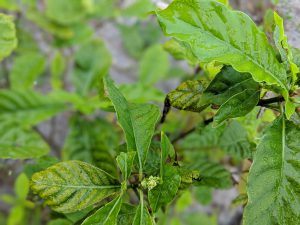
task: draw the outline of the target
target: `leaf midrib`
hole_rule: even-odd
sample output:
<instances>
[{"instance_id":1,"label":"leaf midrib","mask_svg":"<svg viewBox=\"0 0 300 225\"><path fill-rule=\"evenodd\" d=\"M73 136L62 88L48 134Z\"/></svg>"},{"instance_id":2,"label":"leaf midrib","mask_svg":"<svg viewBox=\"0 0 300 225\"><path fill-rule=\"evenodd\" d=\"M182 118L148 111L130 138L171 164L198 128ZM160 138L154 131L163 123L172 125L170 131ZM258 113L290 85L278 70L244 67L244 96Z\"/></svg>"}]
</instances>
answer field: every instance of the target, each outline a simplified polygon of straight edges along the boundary
<instances>
[{"instance_id":1,"label":"leaf midrib","mask_svg":"<svg viewBox=\"0 0 300 225\"><path fill-rule=\"evenodd\" d=\"M89 185L91 186L79 185L68 185L52 184L40 182L34 182L35 185L45 185L49 187L60 187L71 188L75 188L92 189L108 189L119 188L122 186L118 185L113 185L101 186Z\"/></svg>"},{"instance_id":2,"label":"leaf midrib","mask_svg":"<svg viewBox=\"0 0 300 225\"><path fill-rule=\"evenodd\" d=\"M241 55L245 55L251 62L259 67L277 81L280 86L286 90L287 90L286 86L270 71L261 65L261 64L254 60L254 58L250 55L247 54L242 50L236 47L217 37L212 33L203 29L202 30L199 26L195 26L181 19L177 18L179 20L183 22L188 25L200 30L207 34L209 36L211 36L218 41L225 44L226 45L233 48L235 51L240 52ZM198 14L190 5L189 8L193 10L196 14L199 20L203 23ZM191 47L190 44L185 41L190 47ZM260 32L259 30L256 31ZM195 34L197 35L196 31ZM249 73L253 74L250 72L249 72Z\"/></svg>"}]
</instances>

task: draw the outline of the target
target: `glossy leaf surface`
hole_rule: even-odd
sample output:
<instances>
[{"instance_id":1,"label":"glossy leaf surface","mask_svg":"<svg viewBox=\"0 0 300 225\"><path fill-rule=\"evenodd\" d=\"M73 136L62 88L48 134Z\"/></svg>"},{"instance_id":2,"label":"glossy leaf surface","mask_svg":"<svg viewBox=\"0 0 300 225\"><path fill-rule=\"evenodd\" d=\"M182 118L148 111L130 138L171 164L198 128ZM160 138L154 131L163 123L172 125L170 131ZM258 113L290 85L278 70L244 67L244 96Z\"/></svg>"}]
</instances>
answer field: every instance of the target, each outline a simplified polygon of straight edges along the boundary
<instances>
[{"instance_id":1,"label":"glossy leaf surface","mask_svg":"<svg viewBox=\"0 0 300 225\"><path fill-rule=\"evenodd\" d=\"M217 61L231 66L236 70L240 72L249 72L257 82L265 82L269 85L275 85L279 87L287 102L288 100L287 76L284 66L280 64L276 58L275 53L268 41L265 34L259 30L255 24L246 14L230 10L225 6L217 2L209 0L198 0L186 1L178 0L172 2L167 9L161 11L157 11L157 16L162 28L166 34L189 44L193 52L201 62L206 62Z\"/></svg>"},{"instance_id":2,"label":"glossy leaf surface","mask_svg":"<svg viewBox=\"0 0 300 225\"><path fill-rule=\"evenodd\" d=\"M99 209L92 215L85 219L81 225L99 225L97 224L106 225L116 225L117 221L117 217L119 212L122 205L122 198L121 196L117 198Z\"/></svg>"},{"instance_id":3,"label":"glossy leaf surface","mask_svg":"<svg viewBox=\"0 0 300 225\"><path fill-rule=\"evenodd\" d=\"M248 204L245 209L244 218L244 225L258 224L265 225L282 224L286 225L291 224L297 224L300 219L300 206L299 195L300 179L299 175L300 159L300 147L299 142L300 128L291 122L282 117L277 119L266 129L262 138L257 148L253 163L250 170L248 181Z\"/></svg>"},{"instance_id":4,"label":"glossy leaf surface","mask_svg":"<svg viewBox=\"0 0 300 225\"><path fill-rule=\"evenodd\" d=\"M66 161L54 165L43 171L36 173L32 176L32 185L31 187L34 192L38 194L44 199L46 204L52 207L56 211L65 213L78 211L100 201L108 196L114 194L120 190L120 183L110 175L104 171L89 164L78 161Z\"/></svg>"},{"instance_id":5,"label":"glossy leaf surface","mask_svg":"<svg viewBox=\"0 0 300 225\"><path fill-rule=\"evenodd\" d=\"M109 78L105 78L105 83L106 89L111 100L115 108L119 122L124 131L126 138L128 151L136 150L138 155L140 168L142 167L145 161L154 131L155 125L159 118L160 113L158 107L154 105L148 104L129 104L119 90L117 89Z\"/></svg>"}]
</instances>

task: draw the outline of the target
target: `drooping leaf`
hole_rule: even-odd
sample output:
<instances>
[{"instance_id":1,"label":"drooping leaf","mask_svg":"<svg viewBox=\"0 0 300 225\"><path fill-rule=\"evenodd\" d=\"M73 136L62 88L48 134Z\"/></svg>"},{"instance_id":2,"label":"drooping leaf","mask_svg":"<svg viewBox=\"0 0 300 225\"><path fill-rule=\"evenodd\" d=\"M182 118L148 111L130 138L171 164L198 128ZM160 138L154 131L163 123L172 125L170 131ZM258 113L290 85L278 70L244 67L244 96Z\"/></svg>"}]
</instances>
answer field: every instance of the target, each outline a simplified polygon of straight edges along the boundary
<instances>
[{"instance_id":1,"label":"drooping leaf","mask_svg":"<svg viewBox=\"0 0 300 225\"><path fill-rule=\"evenodd\" d=\"M217 113L214 118L214 124L219 124L226 120L226 119L240 117L244 116L250 112L256 106L259 101L260 96L260 92L259 90L251 89L245 89L245 90L233 96L229 99L223 104L221 106L218 110Z\"/></svg>"},{"instance_id":2,"label":"drooping leaf","mask_svg":"<svg viewBox=\"0 0 300 225\"><path fill-rule=\"evenodd\" d=\"M49 147L47 143L43 140L41 136L34 131L28 128L22 128L19 123L7 120L0 117L0 158L9 159L21 159L38 158L48 153L49 151Z\"/></svg>"},{"instance_id":3,"label":"drooping leaf","mask_svg":"<svg viewBox=\"0 0 300 225\"><path fill-rule=\"evenodd\" d=\"M10 72L10 78L11 88L17 90L26 89L32 89L38 76L42 74L44 72L46 63L44 56L38 53L27 53L19 56L15 58L13 66Z\"/></svg>"},{"instance_id":4,"label":"drooping leaf","mask_svg":"<svg viewBox=\"0 0 300 225\"><path fill-rule=\"evenodd\" d=\"M85 16L86 10L83 4L83 1L77 0L72 1L62 0L46 0L45 3L46 12L46 16L50 18L52 20L58 23L58 24L67 25L73 24L82 20Z\"/></svg>"},{"instance_id":5,"label":"drooping leaf","mask_svg":"<svg viewBox=\"0 0 300 225\"><path fill-rule=\"evenodd\" d=\"M138 156L140 169L142 168L147 156L147 154L151 141L154 131L155 125L159 118L159 110L157 106L149 104L141 104L137 105L129 104L121 93L114 85L110 78L104 78L105 86L109 96L115 108L117 115L118 120L125 133L127 143L127 147L128 151L136 150Z\"/></svg>"},{"instance_id":6,"label":"drooping leaf","mask_svg":"<svg viewBox=\"0 0 300 225\"><path fill-rule=\"evenodd\" d=\"M133 220L136 212L136 207L132 205L125 203L123 203L121 207L120 211L118 215L117 221L117 225L132 225Z\"/></svg>"},{"instance_id":7,"label":"drooping leaf","mask_svg":"<svg viewBox=\"0 0 300 225\"><path fill-rule=\"evenodd\" d=\"M189 80L185 82L184 82L178 86L175 90L171 91L167 96L167 98L169 101L171 106L181 110L184 110L196 112L200 112L209 106L209 103L204 102L203 103L201 99L204 91L204 88L200 80Z\"/></svg>"},{"instance_id":8,"label":"drooping leaf","mask_svg":"<svg viewBox=\"0 0 300 225\"><path fill-rule=\"evenodd\" d=\"M78 50L75 55L75 66L74 73L72 76L72 80L79 94L84 96L88 94L88 92L98 84L100 79L107 74L110 67L112 63L112 59L111 55L109 51L102 40L96 39L98 40L93 40L82 45Z\"/></svg>"},{"instance_id":9,"label":"drooping leaf","mask_svg":"<svg viewBox=\"0 0 300 225\"><path fill-rule=\"evenodd\" d=\"M258 91L259 89L259 84L252 79L250 73L241 73L236 71L231 67L225 66L215 77L210 83L204 92L204 102L209 102L212 104L218 105L220 106L225 103L231 98L241 93L247 89Z\"/></svg>"},{"instance_id":10,"label":"drooping leaf","mask_svg":"<svg viewBox=\"0 0 300 225\"><path fill-rule=\"evenodd\" d=\"M2 90L0 93L0 118L2 119L14 121L18 122L21 125L34 125L53 116L58 113L66 109L65 104L61 101L55 101L51 98L47 96L43 96L35 92L31 91L24 91Z\"/></svg>"},{"instance_id":11,"label":"drooping leaf","mask_svg":"<svg viewBox=\"0 0 300 225\"><path fill-rule=\"evenodd\" d=\"M135 157L136 153L136 152L131 151L133 152L126 152L128 153L121 152L119 156L117 156L116 160L120 169L122 173L124 181L125 180L127 180L131 174L131 172Z\"/></svg>"},{"instance_id":12,"label":"drooping leaf","mask_svg":"<svg viewBox=\"0 0 300 225\"><path fill-rule=\"evenodd\" d=\"M120 183L110 175L104 171L89 164L78 161L65 161L67 162L62 162L50 167L43 171L36 173L32 176L32 185L31 187L34 192L38 194L44 199L46 204L52 207L56 211L66 213L78 211L100 201L108 196L120 191Z\"/></svg>"},{"instance_id":13,"label":"drooping leaf","mask_svg":"<svg viewBox=\"0 0 300 225\"><path fill-rule=\"evenodd\" d=\"M155 212L161 207L164 206L169 203L173 200L178 190L179 186L180 186L181 178L176 168L169 166L165 166L163 172L162 181L163 182L152 189L148 192L148 197L150 204L151 207L154 213Z\"/></svg>"},{"instance_id":14,"label":"drooping leaf","mask_svg":"<svg viewBox=\"0 0 300 225\"><path fill-rule=\"evenodd\" d=\"M116 225L117 221L118 214L121 208L122 204L122 196L119 196L119 197L97 210L96 212L84 220L82 224L80 225L99 225L97 224L106 225Z\"/></svg>"},{"instance_id":15,"label":"drooping leaf","mask_svg":"<svg viewBox=\"0 0 300 225\"><path fill-rule=\"evenodd\" d=\"M266 36L246 14L228 9L226 6L215 1L209 0L194 0L188 1L176 0L171 3L166 10L156 11L158 19L165 34L173 37L190 45L193 52L201 62L207 62L215 61L232 66L237 71L250 73L255 81L278 86L285 98L287 108L293 108L288 96L288 88L287 75L284 66L280 64L276 58L275 53L268 41ZM287 114L289 115L290 110L286 110Z\"/></svg>"},{"instance_id":16,"label":"drooping leaf","mask_svg":"<svg viewBox=\"0 0 300 225\"><path fill-rule=\"evenodd\" d=\"M248 180L248 203L245 209L244 216L244 225L261 224L261 225L282 224L297 224L300 219L300 204L299 191L300 183L299 172L300 162L299 151L300 153L299 142L300 128L292 122L288 121L281 115L265 131L257 148L253 163L250 169Z\"/></svg>"},{"instance_id":17,"label":"drooping leaf","mask_svg":"<svg viewBox=\"0 0 300 225\"><path fill-rule=\"evenodd\" d=\"M63 160L77 160L86 162L94 165L113 175L117 176L116 165L115 161L110 152L112 150L118 145L118 138L117 133L114 127L109 123L103 119L97 118L93 120L89 120L82 118L78 116L74 116L70 122L70 130L65 142L63 150Z\"/></svg>"},{"instance_id":18,"label":"drooping leaf","mask_svg":"<svg viewBox=\"0 0 300 225\"><path fill-rule=\"evenodd\" d=\"M193 184L195 185L211 187L218 188L230 188L232 185L231 175L229 171L219 164L205 159L199 159L195 162L187 167L189 170L198 171L199 171L199 178Z\"/></svg>"},{"instance_id":19,"label":"drooping leaf","mask_svg":"<svg viewBox=\"0 0 300 225\"><path fill-rule=\"evenodd\" d=\"M140 63L139 74L140 81L144 84L151 85L155 84L157 81L165 77L166 76L169 69L169 64L168 55L160 45L153 45L146 50L142 58Z\"/></svg>"},{"instance_id":20,"label":"drooping leaf","mask_svg":"<svg viewBox=\"0 0 300 225\"><path fill-rule=\"evenodd\" d=\"M16 31L15 26L13 22L13 18L7 15L0 13L0 28L1 32L0 41L0 61L2 61L2 59L10 55L12 51L16 48L17 44Z\"/></svg>"},{"instance_id":21,"label":"drooping leaf","mask_svg":"<svg viewBox=\"0 0 300 225\"><path fill-rule=\"evenodd\" d=\"M167 96L170 105L178 109L199 112L203 110L211 104L221 106L216 116L216 122L221 122L228 118L243 116L252 110L259 100L260 95L259 88L259 84L252 79L250 73L240 73L236 71L231 67L226 66L218 73L208 86L207 88L204 88L200 80L187 81L178 86L174 91L170 92ZM227 114L230 110L231 115Z\"/></svg>"}]
</instances>

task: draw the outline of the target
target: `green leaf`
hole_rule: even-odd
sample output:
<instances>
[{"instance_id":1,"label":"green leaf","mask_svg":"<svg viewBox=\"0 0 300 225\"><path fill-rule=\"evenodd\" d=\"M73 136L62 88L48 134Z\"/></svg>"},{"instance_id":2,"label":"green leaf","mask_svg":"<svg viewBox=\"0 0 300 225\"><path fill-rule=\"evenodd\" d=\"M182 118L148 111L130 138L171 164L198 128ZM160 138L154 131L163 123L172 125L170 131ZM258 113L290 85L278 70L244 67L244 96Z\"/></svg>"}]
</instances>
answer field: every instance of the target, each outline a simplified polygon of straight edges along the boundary
<instances>
[{"instance_id":1,"label":"green leaf","mask_svg":"<svg viewBox=\"0 0 300 225\"><path fill-rule=\"evenodd\" d=\"M136 153L137 152L126 152L128 153L121 152L120 155L117 156L116 160L120 169L122 173L124 181L125 180L127 180L131 174L131 172L135 157Z\"/></svg>"},{"instance_id":2,"label":"green leaf","mask_svg":"<svg viewBox=\"0 0 300 225\"><path fill-rule=\"evenodd\" d=\"M121 11L123 12L121 12L123 16L132 17L136 16L139 17L144 17L148 15L146 14L155 9L155 8L154 4L149 0L136 0L135 2L130 5L126 8Z\"/></svg>"},{"instance_id":3,"label":"green leaf","mask_svg":"<svg viewBox=\"0 0 300 225\"><path fill-rule=\"evenodd\" d=\"M284 30L283 20L275 11L274 13L274 20L275 24L274 37L275 45L279 51L280 54L283 61L283 62L288 63L292 74L292 84L294 85L297 80L297 73L300 73L299 69L293 60L293 54L289 45L288 42L287 36L285 35Z\"/></svg>"},{"instance_id":4,"label":"green leaf","mask_svg":"<svg viewBox=\"0 0 300 225\"><path fill-rule=\"evenodd\" d=\"M260 92L259 90L251 89L245 89L245 90L233 96L229 99L223 104L221 106L218 110L217 113L214 118L214 125L218 125L227 119L232 118L240 117L244 116L250 112L256 106L259 101L260 96Z\"/></svg>"},{"instance_id":5,"label":"green leaf","mask_svg":"<svg viewBox=\"0 0 300 225\"><path fill-rule=\"evenodd\" d=\"M0 41L0 61L4 60L2 59L10 55L12 51L16 48L17 44L16 31L15 26L13 22L13 18L10 16L0 13L0 28L1 32Z\"/></svg>"},{"instance_id":6,"label":"green leaf","mask_svg":"<svg viewBox=\"0 0 300 225\"><path fill-rule=\"evenodd\" d=\"M252 79L250 73L242 73L235 71L231 66L225 66L215 77L204 91L203 101L212 103L210 104L221 105L225 103L233 97L241 93L247 89L258 91L259 89L259 84Z\"/></svg>"},{"instance_id":7,"label":"green leaf","mask_svg":"<svg viewBox=\"0 0 300 225\"><path fill-rule=\"evenodd\" d=\"M68 25L76 23L80 21L85 18L86 9L84 8L83 1L79 0L68 1L66 0L46 0L45 3L46 12L46 16L48 17L59 24L66 25Z\"/></svg>"},{"instance_id":8,"label":"green leaf","mask_svg":"<svg viewBox=\"0 0 300 225\"><path fill-rule=\"evenodd\" d=\"M248 180L248 203L245 209L244 216L244 225L260 224L262 225L281 224L297 224L300 219L299 189L300 185L299 172L300 162L299 151L300 153L299 142L300 128L291 122L281 116L275 120L271 126L266 129L257 148L253 163L250 169Z\"/></svg>"},{"instance_id":9,"label":"green leaf","mask_svg":"<svg viewBox=\"0 0 300 225\"><path fill-rule=\"evenodd\" d=\"M133 221L132 225L154 225L153 219L151 217L148 210L144 205L143 198L143 194L141 190L140 193L140 203L136 211Z\"/></svg>"},{"instance_id":10,"label":"green leaf","mask_svg":"<svg viewBox=\"0 0 300 225\"><path fill-rule=\"evenodd\" d=\"M106 90L115 108L117 115L118 121L123 129L126 137L128 151L137 151L139 162L140 169L142 168L147 156L147 154L151 141L154 131L156 122L158 121L160 113L158 107L154 105L148 104L141 104L137 105L129 104L121 93L114 85L110 78L104 78Z\"/></svg>"},{"instance_id":11,"label":"green leaf","mask_svg":"<svg viewBox=\"0 0 300 225\"><path fill-rule=\"evenodd\" d=\"M21 173L17 178L14 186L15 192L17 196L20 200L24 200L26 199L29 192L29 180L25 174L23 173Z\"/></svg>"},{"instance_id":12,"label":"green leaf","mask_svg":"<svg viewBox=\"0 0 300 225\"><path fill-rule=\"evenodd\" d=\"M121 207L120 211L118 215L118 218L117 225L132 225L135 213L136 213L136 207L132 205L125 203L123 203Z\"/></svg>"},{"instance_id":13,"label":"green leaf","mask_svg":"<svg viewBox=\"0 0 300 225\"><path fill-rule=\"evenodd\" d=\"M198 171L200 172L200 176L198 180L198 181L193 182L194 185L204 186L218 188L223 189L230 188L232 185L231 175L229 171L228 171L221 165L217 163L211 162L209 160L205 159L199 159L195 162L187 167L189 170Z\"/></svg>"},{"instance_id":14,"label":"green leaf","mask_svg":"<svg viewBox=\"0 0 300 225\"><path fill-rule=\"evenodd\" d=\"M175 59L179 60L186 59L192 65L196 65L198 61L198 60L194 55L191 50L189 45L184 42L181 42L175 39L170 39L169 41L165 42L164 46L163 44L164 49L172 55Z\"/></svg>"},{"instance_id":15,"label":"green leaf","mask_svg":"<svg viewBox=\"0 0 300 225\"><path fill-rule=\"evenodd\" d=\"M51 72L51 80L52 88L56 90L59 89L61 89L63 86L62 77L63 79L63 73L65 70L66 65L65 59L64 59L62 54L58 51L56 51L52 59L51 64L50 70Z\"/></svg>"},{"instance_id":16,"label":"green leaf","mask_svg":"<svg viewBox=\"0 0 300 225\"><path fill-rule=\"evenodd\" d=\"M15 58L15 60L9 75L10 77L11 88L17 90L28 89L32 89L35 84L37 77L43 73L45 69L46 63L45 57L43 55L33 52L35 53L29 53L23 54Z\"/></svg>"},{"instance_id":17,"label":"green leaf","mask_svg":"<svg viewBox=\"0 0 300 225\"><path fill-rule=\"evenodd\" d=\"M116 225L117 221L118 214L121 208L122 204L122 196L121 196L117 198L99 209L93 214L84 220L82 224L80 225L99 225L97 224L106 225Z\"/></svg>"},{"instance_id":18,"label":"green leaf","mask_svg":"<svg viewBox=\"0 0 300 225\"><path fill-rule=\"evenodd\" d=\"M116 165L115 161L110 152L118 145L118 135L115 129L111 124L104 120L99 118L92 120L88 120L82 117L78 116L74 116L70 121L70 130L65 142L63 149L63 160L77 160L86 162L94 165L113 175L117 175Z\"/></svg>"},{"instance_id":19,"label":"green leaf","mask_svg":"<svg viewBox=\"0 0 300 225\"><path fill-rule=\"evenodd\" d=\"M43 140L41 136L34 131L28 128L22 128L19 123L14 122L10 121L5 118L4 119L0 117L0 158L7 159L21 159L38 158L48 153L49 151L49 147L47 143Z\"/></svg>"},{"instance_id":20,"label":"green leaf","mask_svg":"<svg viewBox=\"0 0 300 225\"><path fill-rule=\"evenodd\" d=\"M169 157L174 157L175 153L175 152L174 148L167 136L162 132L161 133L161 156L160 169L160 173L161 179L163 182L164 174L164 170L166 166L166 161L169 155L171 156Z\"/></svg>"},{"instance_id":21,"label":"green leaf","mask_svg":"<svg viewBox=\"0 0 300 225\"><path fill-rule=\"evenodd\" d=\"M227 7L217 2L209 0L196 0L188 1L176 0L171 3L167 9L156 12L158 19L165 34L173 37L190 45L193 52L201 62L208 63L212 61L216 61L227 65L231 65L236 71L243 72L249 72L257 82L264 82L269 85L275 85L279 87L286 101L286 105L289 107L287 75L284 66L280 64L276 57L275 53L268 41L266 36L246 14L228 9Z\"/></svg>"},{"instance_id":22,"label":"green leaf","mask_svg":"<svg viewBox=\"0 0 300 225\"><path fill-rule=\"evenodd\" d=\"M41 13L35 10L28 10L26 13L26 18L31 21L35 23L35 25L36 25L44 30L57 37L59 37L63 39L67 39L72 38L74 34L71 28L69 27L64 26L51 21Z\"/></svg>"},{"instance_id":23,"label":"green leaf","mask_svg":"<svg viewBox=\"0 0 300 225\"><path fill-rule=\"evenodd\" d=\"M137 25L131 26L120 25L118 27L122 35L121 34L123 45L123 46L129 55L130 56L136 59L138 59L141 55L143 51L144 45L145 44L139 32L138 27Z\"/></svg>"},{"instance_id":24,"label":"green leaf","mask_svg":"<svg viewBox=\"0 0 300 225\"><path fill-rule=\"evenodd\" d=\"M17 122L23 126L30 125L34 125L39 123L45 120L66 109L66 108L63 102L54 100L50 97L41 95L33 91L1 90L0 93L0 118L3 119Z\"/></svg>"},{"instance_id":25,"label":"green leaf","mask_svg":"<svg viewBox=\"0 0 300 225\"><path fill-rule=\"evenodd\" d=\"M78 211L102 200L103 199L120 191L120 183L104 171L89 164L78 161L68 161L66 162L62 162L50 167L43 171L36 173L32 176L32 185L31 187L34 192L38 194L44 199L46 204L52 207L56 211L66 213Z\"/></svg>"},{"instance_id":26,"label":"green leaf","mask_svg":"<svg viewBox=\"0 0 300 225\"><path fill-rule=\"evenodd\" d=\"M248 134L246 130L240 123L236 121L232 121L224 130L218 142L219 146L226 151L226 153L236 158L241 159L252 159L253 157L254 151L253 153L252 147L248 139Z\"/></svg>"},{"instance_id":27,"label":"green leaf","mask_svg":"<svg viewBox=\"0 0 300 225\"><path fill-rule=\"evenodd\" d=\"M168 56L167 52L165 52L161 45L153 45L146 50L140 62L139 75L140 80L143 84L152 85L156 83L160 80L164 78L166 76L169 69L169 63Z\"/></svg>"},{"instance_id":28,"label":"green leaf","mask_svg":"<svg viewBox=\"0 0 300 225\"><path fill-rule=\"evenodd\" d=\"M185 82L184 82L178 86L175 90L171 91L167 96L168 102L169 100L170 105L178 109L196 112L200 112L202 111L209 106L209 103L205 102L202 101L202 95L204 91L204 88L200 80L189 80Z\"/></svg>"},{"instance_id":29,"label":"green leaf","mask_svg":"<svg viewBox=\"0 0 300 225\"><path fill-rule=\"evenodd\" d=\"M54 219L56 220L51 220L51 221L46 224L48 225L72 225L72 222L66 219Z\"/></svg>"},{"instance_id":30,"label":"green leaf","mask_svg":"<svg viewBox=\"0 0 300 225\"><path fill-rule=\"evenodd\" d=\"M181 179L181 178L176 168L169 166L165 166L163 172L162 180L163 180L161 184L157 185L155 188L151 189L148 193L148 197L150 204L150 205L152 209L155 213L158 209L172 201L176 195L177 192L180 185Z\"/></svg>"},{"instance_id":31,"label":"green leaf","mask_svg":"<svg viewBox=\"0 0 300 225\"><path fill-rule=\"evenodd\" d=\"M112 59L111 55L109 51L102 40L93 40L82 45L80 49L76 52L75 57L75 66L74 73L72 77L72 80L78 92L79 93L84 96L88 94L88 93L95 85L99 83L99 79L100 79L107 74L112 63Z\"/></svg>"}]
</instances>

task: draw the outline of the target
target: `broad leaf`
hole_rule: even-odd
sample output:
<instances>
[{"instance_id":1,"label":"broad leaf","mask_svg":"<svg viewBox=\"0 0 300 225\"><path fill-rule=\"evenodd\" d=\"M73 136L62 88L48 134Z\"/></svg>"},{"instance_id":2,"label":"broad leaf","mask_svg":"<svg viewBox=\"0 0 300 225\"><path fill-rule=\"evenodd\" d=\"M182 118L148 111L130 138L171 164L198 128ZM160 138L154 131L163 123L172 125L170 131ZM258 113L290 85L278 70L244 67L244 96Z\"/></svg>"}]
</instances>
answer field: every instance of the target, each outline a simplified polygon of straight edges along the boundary
<instances>
[{"instance_id":1,"label":"broad leaf","mask_svg":"<svg viewBox=\"0 0 300 225\"><path fill-rule=\"evenodd\" d=\"M58 23L58 24L67 25L73 24L80 21L85 17L86 9L84 6L83 1L77 0L72 1L60 0L46 0L45 2L46 14L50 19Z\"/></svg>"},{"instance_id":2,"label":"broad leaf","mask_svg":"<svg viewBox=\"0 0 300 225\"><path fill-rule=\"evenodd\" d=\"M240 117L244 116L250 112L256 106L259 101L260 93L260 91L253 89L245 89L245 90L235 95L230 98L223 104L221 106L218 110L217 113L214 118L214 124L219 124L226 120L226 119Z\"/></svg>"},{"instance_id":3,"label":"broad leaf","mask_svg":"<svg viewBox=\"0 0 300 225\"><path fill-rule=\"evenodd\" d=\"M259 89L259 84L252 79L250 73L242 73L235 71L232 67L226 66L222 68L221 73L218 73L205 90L204 93L204 102L209 102L216 105L221 105L227 102L231 98L241 93L247 89L258 91Z\"/></svg>"},{"instance_id":4,"label":"broad leaf","mask_svg":"<svg viewBox=\"0 0 300 225\"><path fill-rule=\"evenodd\" d=\"M100 79L107 74L112 63L112 59L111 55L109 51L102 40L93 40L86 43L81 46L75 55L75 66L74 73L72 77L72 80L79 94L84 96L88 94L88 92L98 84Z\"/></svg>"},{"instance_id":5,"label":"broad leaf","mask_svg":"<svg viewBox=\"0 0 300 225\"><path fill-rule=\"evenodd\" d=\"M218 141L218 145L229 155L239 159L250 159L252 158L254 153L253 151L253 147L249 141L248 138L248 134L246 130L240 123L236 121L232 121L229 125L227 125L220 137Z\"/></svg>"},{"instance_id":6,"label":"broad leaf","mask_svg":"<svg viewBox=\"0 0 300 225\"><path fill-rule=\"evenodd\" d=\"M156 83L159 80L165 77L166 76L169 69L169 65L168 54L163 50L162 46L158 45L153 45L145 51L145 53L142 58L140 64L139 74L141 82L148 85L152 85Z\"/></svg>"},{"instance_id":7,"label":"broad leaf","mask_svg":"<svg viewBox=\"0 0 300 225\"><path fill-rule=\"evenodd\" d=\"M131 174L131 172L135 157L136 153L136 152L131 151L133 152L126 152L128 153L121 152L119 156L118 155L116 159L118 164L118 165L122 173L123 179L126 180L128 179Z\"/></svg>"},{"instance_id":8,"label":"broad leaf","mask_svg":"<svg viewBox=\"0 0 300 225\"><path fill-rule=\"evenodd\" d=\"M12 51L16 48L17 44L16 31L15 26L13 22L13 18L10 16L0 13L0 28L1 32L0 39L0 61L2 61L2 59L10 55Z\"/></svg>"},{"instance_id":9,"label":"broad leaf","mask_svg":"<svg viewBox=\"0 0 300 225\"><path fill-rule=\"evenodd\" d=\"M82 118L78 116L74 116L70 122L70 130L65 142L63 150L63 160L77 160L86 162L94 165L113 175L117 176L116 165L115 161L110 152L112 150L118 145L118 138L117 133L115 129L111 124L104 120L99 118L93 120L89 120Z\"/></svg>"},{"instance_id":10,"label":"broad leaf","mask_svg":"<svg viewBox=\"0 0 300 225\"><path fill-rule=\"evenodd\" d=\"M4 119L0 118L0 158L9 159L21 159L38 158L48 153L49 151L49 147L47 143L43 140L41 136L34 131L28 128L22 128L18 123Z\"/></svg>"},{"instance_id":11,"label":"broad leaf","mask_svg":"<svg viewBox=\"0 0 300 225\"><path fill-rule=\"evenodd\" d=\"M43 73L45 69L46 63L44 56L38 53L28 53L19 56L15 58L13 66L10 73L10 78L11 88L16 90L27 89L31 89L35 85L37 77Z\"/></svg>"},{"instance_id":12,"label":"broad leaf","mask_svg":"<svg viewBox=\"0 0 300 225\"><path fill-rule=\"evenodd\" d=\"M155 128L155 125L159 118L159 110L157 106L149 104L141 104L137 105L129 104L121 93L114 85L110 78L105 78L105 82L106 90L115 108L117 115L118 121L123 129L126 137L128 151L136 150L138 156L140 169L142 168L147 156L147 154Z\"/></svg>"},{"instance_id":13,"label":"broad leaf","mask_svg":"<svg viewBox=\"0 0 300 225\"><path fill-rule=\"evenodd\" d=\"M2 119L14 121L18 122L21 125L33 125L37 124L42 121L47 119L62 111L66 108L62 101L55 101L49 97L41 95L32 91L22 91L2 90L0 93L0 118Z\"/></svg>"},{"instance_id":14,"label":"broad leaf","mask_svg":"<svg viewBox=\"0 0 300 225\"><path fill-rule=\"evenodd\" d=\"M275 120L271 126L266 129L257 149L252 166L251 165L248 181L248 203L245 209L244 216L244 225L258 224L265 225L282 224L286 225L291 224L297 224L300 219L300 198L299 194L300 180L299 174L300 160L299 152L300 152L299 142L300 128L287 120L282 116Z\"/></svg>"},{"instance_id":15,"label":"broad leaf","mask_svg":"<svg viewBox=\"0 0 300 225\"><path fill-rule=\"evenodd\" d=\"M117 221L118 214L121 208L122 204L122 196L119 196L119 197L97 210L96 212L84 220L82 224L80 225L99 225L97 224L106 225L116 225Z\"/></svg>"},{"instance_id":16,"label":"broad leaf","mask_svg":"<svg viewBox=\"0 0 300 225\"><path fill-rule=\"evenodd\" d=\"M181 179L181 178L176 168L169 166L165 166L164 169L162 179L162 183L158 185L154 188L149 191L148 194L148 198L150 203L151 209L152 207L153 212L155 212L161 207L171 202L174 198L177 192L180 185Z\"/></svg>"},{"instance_id":17,"label":"broad leaf","mask_svg":"<svg viewBox=\"0 0 300 225\"><path fill-rule=\"evenodd\" d=\"M154 223L152 218L149 213L148 209L144 206L144 203L142 199L136 211L133 221L132 225L154 225ZM140 196L143 198L143 195Z\"/></svg>"},{"instance_id":18,"label":"broad leaf","mask_svg":"<svg viewBox=\"0 0 300 225\"><path fill-rule=\"evenodd\" d=\"M31 187L33 191L41 196L45 201L45 203L52 207L56 211L66 213L78 211L100 201L108 196L120 191L120 183L110 175L104 171L89 164L78 161L65 161L67 162L62 162L50 167L43 171L36 173L32 176L32 185Z\"/></svg>"},{"instance_id":19,"label":"broad leaf","mask_svg":"<svg viewBox=\"0 0 300 225\"><path fill-rule=\"evenodd\" d=\"M118 218L117 225L132 225L133 220L136 212L136 207L132 205L125 203L123 203L120 210L119 215L118 213Z\"/></svg>"},{"instance_id":20,"label":"broad leaf","mask_svg":"<svg viewBox=\"0 0 300 225\"><path fill-rule=\"evenodd\" d=\"M199 171L200 177L194 182L194 185L204 186L218 188L230 188L232 185L231 176L230 172L225 169L224 167L217 163L211 162L209 160L203 159L199 159L191 165L186 168L190 169L188 170Z\"/></svg>"},{"instance_id":21,"label":"broad leaf","mask_svg":"<svg viewBox=\"0 0 300 225\"><path fill-rule=\"evenodd\" d=\"M204 127L201 127L194 132L187 136L180 145L182 149L188 150L192 150L197 149L199 153L199 151L204 151L209 152L214 151L218 149L224 150L227 154L237 159L241 159L252 158L253 154L253 145L249 142L247 130L237 121L231 121L228 125L226 124L217 127L213 127L212 124ZM192 155L191 157L192 159L196 156Z\"/></svg>"},{"instance_id":22,"label":"broad leaf","mask_svg":"<svg viewBox=\"0 0 300 225\"><path fill-rule=\"evenodd\" d=\"M231 65L234 69L240 72L249 72L257 82L264 82L270 85L275 85L279 87L286 100L287 109L291 107L288 97L288 88L287 75L284 66L280 64L276 57L275 53L268 41L266 36L246 14L228 9L227 7L215 1L209 0L194 0L188 1L176 0L171 3L167 9L161 11L157 11L157 17L165 34L173 37L190 45L193 52L201 62L207 62L216 61L227 65Z\"/></svg>"},{"instance_id":23,"label":"broad leaf","mask_svg":"<svg viewBox=\"0 0 300 225\"><path fill-rule=\"evenodd\" d=\"M171 91L167 96L168 102L169 100L170 105L178 109L196 112L200 112L209 106L209 103L203 102L201 98L204 91L204 88L200 80L189 80L185 82L184 82L178 86L175 90Z\"/></svg>"}]
</instances>

